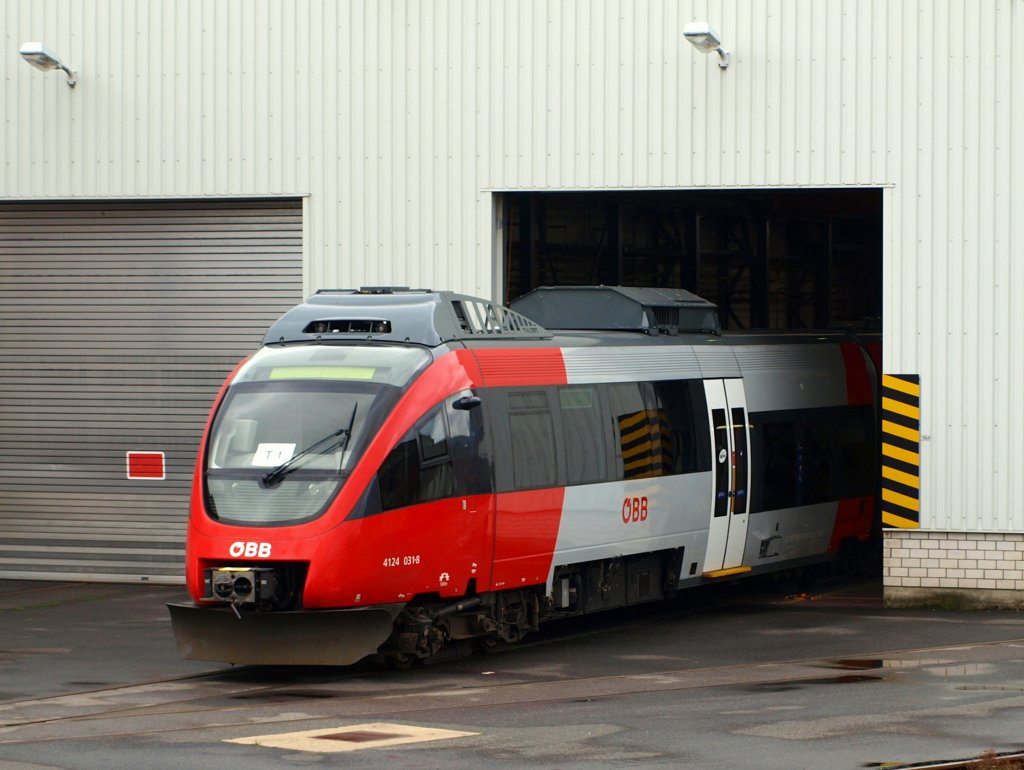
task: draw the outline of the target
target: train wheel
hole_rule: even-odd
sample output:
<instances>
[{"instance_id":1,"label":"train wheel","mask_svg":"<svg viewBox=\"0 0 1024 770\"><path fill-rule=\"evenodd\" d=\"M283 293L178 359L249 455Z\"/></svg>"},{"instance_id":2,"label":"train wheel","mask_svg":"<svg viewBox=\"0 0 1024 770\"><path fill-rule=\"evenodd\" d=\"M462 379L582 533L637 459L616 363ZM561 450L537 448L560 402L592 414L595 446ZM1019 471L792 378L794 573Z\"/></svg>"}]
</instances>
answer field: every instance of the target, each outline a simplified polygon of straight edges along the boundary
<instances>
[{"instance_id":1,"label":"train wheel","mask_svg":"<svg viewBox=\"0 0 1024 770\"><path fill-rule=\"evenodd\" d=\"M397 652L388 652L383 655L383 661L385 666L392 670L404 671L410 669L417 661L416 657L407 653Z\"/></svg>"},{"instance_id":2,"label":"train wheel","mask_svg":"<svg viewBox=\"0 0 1024 770\"><path fill-rule=\"evenodd\" d=\"M488 654L498 653L506 649L510 646L510 642L497 637L483 637L476 640L476 646L479 651Z\"/></svg>"}]
</instances>

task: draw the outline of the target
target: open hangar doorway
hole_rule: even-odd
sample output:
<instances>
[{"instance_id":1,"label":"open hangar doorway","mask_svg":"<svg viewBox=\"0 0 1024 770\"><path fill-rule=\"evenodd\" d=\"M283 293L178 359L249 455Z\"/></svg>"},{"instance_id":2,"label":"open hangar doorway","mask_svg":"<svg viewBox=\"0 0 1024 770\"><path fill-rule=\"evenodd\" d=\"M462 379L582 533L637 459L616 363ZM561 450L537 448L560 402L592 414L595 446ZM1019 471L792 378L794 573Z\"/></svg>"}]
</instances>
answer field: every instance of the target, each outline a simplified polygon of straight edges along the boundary
<instances>
[{"instance_id":1,"label":"open hangar doorway","mask_svg":"<svg viewBox=\"0 0 1024 770\"><path fill-rule=\"evenodd\" d=\"M717 304L723 330L841 328L881 331L882 283L882 191L878 188L745 190L554 192L515 192L502 195L505 300L511 300L539 286L594 284L683 288Z\"/></svg>"},{"instance_id":2,"label":"open hangar doorway","mask_svg":"<svg viewBox=\"0 0 1024 770\"><path fill-rule=\"evenodd\" d=\"M883 236L883 194L880 188L762 190L547 192L507 192L501 200L505 295L508 301L542 285L612 285L685 289L717 305L722 329L737 332L759 329L789 331L829 329L848 332L864 346L880 375L881 360ZM841 572L850 567L866 567L872 574L881 576L882 538L880 507L876 504L872 519L872 531L863 551L836 552ZM802 457L821 444L814 428L787 434L787 449ZM881 483L880 447L876 444L871 477Z\"/></svg>"}]
</instances>

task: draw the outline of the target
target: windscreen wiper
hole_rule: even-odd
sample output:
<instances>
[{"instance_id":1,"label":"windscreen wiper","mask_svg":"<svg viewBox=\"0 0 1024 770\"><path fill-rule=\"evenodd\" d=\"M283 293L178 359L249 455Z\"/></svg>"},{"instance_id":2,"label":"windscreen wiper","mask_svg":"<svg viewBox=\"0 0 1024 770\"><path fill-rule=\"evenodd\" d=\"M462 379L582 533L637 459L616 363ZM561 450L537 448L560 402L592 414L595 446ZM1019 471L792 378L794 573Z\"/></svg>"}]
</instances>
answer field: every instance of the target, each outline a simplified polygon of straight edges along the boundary
<instances>
[{"instance_id":1,"label":"windscreen wiper","mask_svg":"<svg viewBox=\"0 0 1024 770\"><path fill-rule=\"evenodd\" d=\"M264 487L275 487L290 473L298 469L300 460L315 453L321 454L338 449L344 451L350 438L354 423L357 407L354 407L348 427L342 427L295 454L283 463L275 467L262 477L260 484Z\"/></svg>"}]
</instances>

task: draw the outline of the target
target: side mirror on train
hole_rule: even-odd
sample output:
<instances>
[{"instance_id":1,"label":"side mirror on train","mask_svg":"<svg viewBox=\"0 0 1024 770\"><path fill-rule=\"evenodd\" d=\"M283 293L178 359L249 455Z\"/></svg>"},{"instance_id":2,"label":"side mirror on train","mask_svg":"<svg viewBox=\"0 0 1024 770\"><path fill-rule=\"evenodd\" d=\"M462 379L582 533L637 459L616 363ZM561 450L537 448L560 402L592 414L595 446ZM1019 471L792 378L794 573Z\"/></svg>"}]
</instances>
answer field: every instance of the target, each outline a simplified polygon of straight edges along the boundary
<instances>
[{"instance_id":1,"label":"side mirror on train","mask_svg":"<svg viewBox=\"0 0 1024 770\"><path fill-rule=\"evenodd\" d=\"M453 402L452 407L457 410L463 410L468 411L476 408L480 406L482 402L480 398L476 396L464 396Z\"/></svg>"}]
</instances>

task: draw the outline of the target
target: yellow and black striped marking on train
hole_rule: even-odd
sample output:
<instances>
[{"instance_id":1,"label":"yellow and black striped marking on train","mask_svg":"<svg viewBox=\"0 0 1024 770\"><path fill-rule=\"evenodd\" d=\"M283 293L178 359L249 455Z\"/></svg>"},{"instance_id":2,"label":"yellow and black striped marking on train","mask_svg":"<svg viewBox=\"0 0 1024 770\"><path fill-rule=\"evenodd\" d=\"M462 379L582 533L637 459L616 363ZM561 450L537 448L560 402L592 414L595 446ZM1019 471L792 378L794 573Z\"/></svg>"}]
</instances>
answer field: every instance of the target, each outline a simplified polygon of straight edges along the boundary
<instances>
[{"instance_id":1,"label":"yellow and black striped marking on train","mask_svg":"<svg viewBox=\"0 0 1024 770\"><path fill-rule=\"evenodd\" d=\"M882 526L897 528L919 528L920 522L920 375L882 375Z\"/></svg>"}]
</instances>

